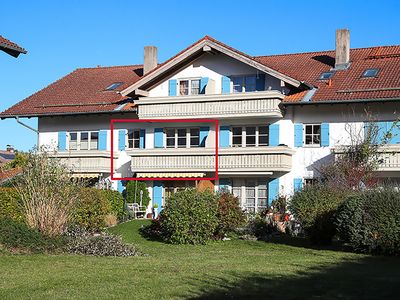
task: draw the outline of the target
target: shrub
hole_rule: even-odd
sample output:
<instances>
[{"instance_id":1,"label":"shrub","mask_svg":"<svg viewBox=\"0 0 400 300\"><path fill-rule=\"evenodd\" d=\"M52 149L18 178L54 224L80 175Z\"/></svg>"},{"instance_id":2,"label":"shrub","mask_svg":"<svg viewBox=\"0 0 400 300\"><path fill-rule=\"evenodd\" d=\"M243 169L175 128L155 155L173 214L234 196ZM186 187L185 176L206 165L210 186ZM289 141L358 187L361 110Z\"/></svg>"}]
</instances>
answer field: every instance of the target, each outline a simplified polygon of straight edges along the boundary
<instances>
[{"instance_id":1,"label":"shrub","mask_svg":"<svg viewBox=\"0 0 400 300\"><path fill-rule=\"evenodd\" d=\"M218 224L217 213L217 196L209 191L199 192L194 189L187 189L187 190L176 193L169 198L165 208L160 215L160 225L163 237L167 242L175 244L204 244L212 238Z\"/></svg>"},{"instance_id":2,"label":"shrub","mask_svg":"<svg viewBox=\"0 0 400 300\"><path fill-rule=\"evenodd\" d=\"M105 196L110 204L111 208L111 213L117 217L120 221L125 216L124 201L122 194L117 191L109 190L101 190L101 191Z\"/></svg>"},{"instance_id":3,"label":"shrub","mask_svg":"<svg viewBox=\"0 0 400 300\"><path fill-rule=\"evenodd\" d=\"M49 252L53 252L59 250L61 250L64 245L65 240L61 237L51 237L41 234L38 230L28 227L25 223L16 221L10 218L0 218L0 243L4 246L9 250L15 252L30 252L34 253Z\"/></svg>"},{"instance_id":4,"label":"shrub","mask_svg":"<svg viewBox=\"0 0 400 300\"><path fill-rule=\"evenodd\" d=\"M140 194L142 190L142 205L147 208L148 204L149 204L150 198L146 183L145 182L137 181L128 181L128 182L126 186L126 199L127 203L140 203Z\"/></svg>"},{"instance_id":5,"label":"shrub","mask_svg":"<svg viewBox=\"0 0 400 300\"><path fill-rule=\"evenodd\" d=\"M101 256L135 256L140 255L140 253L135 246L123 243L121 237L110 234L104 233L93 235L86 231L78 228L79 227L74 227L69 230L67 234L68 238L68 243L66 248L69 253L74 254L88 255Z\"/></svg>"},{"instance_id":6,"label":"shrub","mask_svg":"<svg viewBox=\"0 0 400 300\"><path fill-rule=\"evenodd\" d=\"M106 226L105 219L107 215L111 214L111 205L104 193L100 190L92 188L81 188L79 192L79 198L75 205L73 209L73 222L79 226L89 231L98 231Z\"/></svg>"},{"instance_id":7,"label":"shrub","mask_svg":"<svg viewBox=\"0 0 400 300\"><path fill-rule=\"evenodd\" d=\"M232 231L244 224L245 220L245 216L239 204L239 199L230 193L223 192L219 195L217 216L218 220L218 225L216 231L216 236L221 238L227 233Z\"/></svg>"},{"instance_id":8,"label":"shrub","mask_svg":"<svg viewBox=\"0 0 400 300\"><path fill-rule=\"evenodd\" d=\"M45 152L32 151L27 154L26 161L23 166L22 174L16 182L16 190L23 203L23 209L27 224L32 228L38 229L41 233L51 236L60 235L66 230L70 217L71 208L76 200L77 196L77 186L71 180L68 170L57 159L49 157Z\"/></svg>"},{"instance_id":9,"label":"shrub","mask_svg":"<svg viewBox=\"0 0 400 300\"><path fill-rule=\"evenodd\" d=\"M305 231L313 243L324 244L329 244L336 232L334 221L334 215L338 207L343 201L346 194L345 192L338 189L333 189L328 186L319 184L306 187L302 190L295 193L292 199L289 207L294 216L302 225Z\"/></svg>"},{"instance_id":10,"label":"shrub","mask_svg":"<svg viewBox=\"0 0 400 300\"><path fill-rule=\"evenodd\" d=\"M10 218L14 220L20 221L24 220L23 209L23 205L21 199L18 194L16 190L12 188L0 188L0 217L6 218Z\"/></svg>"},{"instance_id":11,"label":"shrub","mask_svg":"<svg viewBox=\"0 0 400 300\"><path fill-rule=\"evenodd\" d=\"M342 240L349 243L352 248L356 251L365 252L376 254L400 255L400 192L394 187L384 187L365 191L357 195L348 198L341 206L338 210L336 217L336 223L339 235Z\"/></svg>"}]
</instances>

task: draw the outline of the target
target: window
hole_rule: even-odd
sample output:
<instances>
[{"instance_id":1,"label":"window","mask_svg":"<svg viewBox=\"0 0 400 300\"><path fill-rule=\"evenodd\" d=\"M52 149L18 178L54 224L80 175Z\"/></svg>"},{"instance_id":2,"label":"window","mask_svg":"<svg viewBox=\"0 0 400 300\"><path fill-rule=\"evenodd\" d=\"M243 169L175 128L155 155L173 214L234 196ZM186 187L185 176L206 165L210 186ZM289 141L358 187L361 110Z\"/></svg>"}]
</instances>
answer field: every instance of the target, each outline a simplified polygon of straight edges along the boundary
<instances>
[{"instance_id":1,"label":"window","mask_svg":"<svg viewBox=\"0 0 400 300\"><path fill-rule=\"evenodd\" d=\"M167 129L166 132L166 147L169 148L175 148L175 129Z\"/></svg>"},{"instance_id":2,"label":"window","mask_svg":"<svg viewBox=\"0 0 400 300\"><path fill-rule=\"evenodd\" d=\"M200 94L200 80L191 80L191 95L196 95Z\"/></svg>"},{"instance_id":3,"label":"window","mask_svg":"<svg viewBox=\"0 0 400 300\"><path fill-rule=\"evenodd\" d=\"M134 129L136 130L128 130L128 148L133 149L133 148L137 149L140 148L140 130L138 129Z\"/></svg>"},{"instance_id":4,"label":"window","mask_svg":"<svg viewBox=\"0 0 400 300\"><path fill-rule=\"evenodd\" d=\"M367 69L363 72L362 77L367 78L372 77L376 77L379 71L378 69Z\"/></svg>"},{"instance_id":5,"label":"window","mask_svg":"<svg viewBox=\"0 0 400 300\"><path fill-rule=\"evenodd\" d=\"M304 179L304 185L307 186L312 186L318 183L318 180L315 178L308 178Z\"/></svg>"},{"instance_id":6,"label":"window","mask_svg":"<svg viewBox=\"0 0 400 300\"><path fill-rule=\"evenodd\" d=\"M190 131L190 146L193 147L198 147L200 144L200 129L198 128L191 128Z\"/></svg>"},{"instance_id":7,"label":"window","mask_svg":"<svg viewBox=\"0 0 400 300\"><path fill-rule=\"evenodd\" d=\"M321 125L319 124L306 124L305 127L305 144L308 145L320 145L321 131Z\"/></svg>"},{"instance_id":8,"label":"window","mask_svg":"<svg viewBox=\"0 0 400 300\"><path fill-rule=\"evenodd\" d=\"M177 129L177 147L180 148L186 148L186 133L186 129Z\"/></svg>"},{"instance_id":9,"label":"window","mask_svg":"<svg viewBox=\"0 0 400 300\"><path fill-rule=\"evenodd\" d=\"M233 83L233 93L250 92L256 91L256 75L249 75L245 76L232 76L231 79Z\"/></svg>"},{"instance_id":10,"label":"window","mask_svg":"<svg viewBox=\"0 0 400 300\"><path fill-rule=\"evenodd\" d=\"M327 80L331 79L334 74L334 72L325 72L321 74L319 78L319 80Z\"/></svg>"},{"instance_id":11,"label":"window","mask_svg":"<svg viewBox=\"0 0 400 300\"><path fill-rule=\"evenodd\" d=\"M81 132L80 139L80 150L89 150L89 133L87 132Z\"/></svg>"},{"instance_id":12,"label":"window","mask_svg":"<svg viewBox=\"0 0 400 300\"><path fill-rule=\"evenodd\" d=\"M267 202L268 194L266 182L262 181L251 180L247 180L245 186L245 196L244 207L247 211L251 213L260 212L267 208Z\"/></svg>"},{"instance_id":13,"label":"window","mask_svg":"<svg viewBox=\"0 0 400 300\"><path fill-rule=\"evenodd\" d=\"M90 149L93 150L98 150L98 139L99 133L97 132L91 132L90 135Z\"/></svg>"},{"instance_id":14,"label":"window","mask_svg":"<svg viewBox=\"0 0 400 300\"><path fill-rule=\"evenodd\" d=\"M69 136L69 150L77 150L78 140L78 133L70 133Z\"/></svg>"},{"instance_id":15,"label":"window","mask_svg":"<svg viewBox=\"0 0 400 300\"><path fill-rule=\"evenodd\" d=\"M246 127L246 147L255 147L256 145L256 127Z\"/></svg>"},{"instance_id":16,"label":"window","mask_svg":"<svg viewBox=\"0 0 400 300\"><path fill-rule=\"evenodd\" d=\"M114 83L113 83L106 88L105 90L107 91L111 91L116 89L124 83L122 82L116 82Z\"/></svg>"},{"instance_id":17,"label":"window","mask_svg":"<svg viewBox=\"0 0 400 300\"><path fill-rule=\"evenodd\" d=\"M69 135L69 150L98 150L98 132L95 132L85 131L83 132L70 132Z\"/></svg>"},{"instance_id":18,"label":"window","mask_svg":"<svg viewBox=\"0 0 400 300\"><path fill-rule=\"evenodd\" d=\"M179 83L179 95L183 96L186 95L196 95L200 94L200 79L188 79L186 80L180 80Z\"/></svg>"},{"instance_id":19,"label":"window","mask_svg":"<svg viewBox=\"0 0 400 300\"><path fill-rule=\"evenodd\" d=\"M232 146L237 147L241 147L242 145L242 127L233 127L232 130Z\"/></svg>"},{"instance_id":20,"label":"window","mask_svg":"<svg viewBox=\"0 0 400 300\"><path fill-rule=\"evenodd\" d=\"M200 144L200 128L166 128L164 132L166 137L166 148L187 148L187 146L192 147L198 147Z\"/></svg>"},{"instance_id":21,"label":"window","mask_svg":"<svg viewBox=\"0 0 400 300\"><path fill-rule=\"evenodd\" d=\"M232 147L248 147L269 146L269 126L247 126L245 127L232 127Z\"/></svg>"}]
</instances>

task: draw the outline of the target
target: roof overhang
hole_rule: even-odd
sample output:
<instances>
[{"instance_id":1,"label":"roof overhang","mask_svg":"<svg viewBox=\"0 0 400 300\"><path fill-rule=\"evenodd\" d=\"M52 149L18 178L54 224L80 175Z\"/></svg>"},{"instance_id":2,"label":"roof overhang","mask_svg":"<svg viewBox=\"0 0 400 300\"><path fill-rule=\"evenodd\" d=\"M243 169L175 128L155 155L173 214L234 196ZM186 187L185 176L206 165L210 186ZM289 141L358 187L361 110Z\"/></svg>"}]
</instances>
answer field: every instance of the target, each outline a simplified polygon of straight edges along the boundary
<instances>
[{"instance_id":1,"label":"roof overhang","mask_svg":"<svg viewBox=\"0 0 400 300\"><path fill-rule=\"evenodd\" d=\"M121 92L124 97L135 92L135 90L147 90L156 84L170 74L180 69L195 59L206 53L213 53L215 52L222 53L232 58L237 60L265 73L277 78L297 88L298 87L303 84L302 82L268 67L254 60L253 58L231 48L216 42L209 39L204 39L166 62L160 65L141 79Z\"/></svg>"},{"instance_id":2,"label":"roof overhang","mask_svg":"<svg viewBox=\"0 0 400 300\"><path fill-rule=\"evenodd\" d=\"M18 57L20 53L26 54L27 52L25 49L8 44L4 43L3 44L0 40L0 50L1 50L14 57Z\"/></svg>"}]
</instances>

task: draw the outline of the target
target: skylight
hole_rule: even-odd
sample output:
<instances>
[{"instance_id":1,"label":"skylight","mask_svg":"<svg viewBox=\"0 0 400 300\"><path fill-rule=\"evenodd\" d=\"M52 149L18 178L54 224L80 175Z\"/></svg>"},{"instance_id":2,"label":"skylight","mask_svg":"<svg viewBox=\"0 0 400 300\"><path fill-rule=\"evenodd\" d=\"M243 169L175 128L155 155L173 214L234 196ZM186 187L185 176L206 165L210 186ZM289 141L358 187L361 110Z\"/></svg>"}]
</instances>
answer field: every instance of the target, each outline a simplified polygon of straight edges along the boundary
<instances>
[{"instance_id":1,"label":"skylight","mask_svg":"<svg viewBox=\"0 0 400 300\"><path fill-rule=\"evenodd\" d=\"M114 90L123 84L123 82L117 82L113 83L106 88L105 90L108 91Z\"/></svg>"},{"instance_id":2,"label":"skylight","mask_svg":"<svg viewBox=\"0 0 400 300\"><path fill-rule=\"evenodd\" d=\"M320 75L319 80L326 80L331 79L334 74L334 72L324 72Z\"/></svg>"},{"instance_id":3,"label":"skylight","mask_svg":"<svg viewBox=\"0 0 400 300\"><path fill-rule=\"evenodd\" d=\"M362 77L376 77L378 73L379 70L377 69L367 69L363 72Z\"/></svg>"}]
</instances>

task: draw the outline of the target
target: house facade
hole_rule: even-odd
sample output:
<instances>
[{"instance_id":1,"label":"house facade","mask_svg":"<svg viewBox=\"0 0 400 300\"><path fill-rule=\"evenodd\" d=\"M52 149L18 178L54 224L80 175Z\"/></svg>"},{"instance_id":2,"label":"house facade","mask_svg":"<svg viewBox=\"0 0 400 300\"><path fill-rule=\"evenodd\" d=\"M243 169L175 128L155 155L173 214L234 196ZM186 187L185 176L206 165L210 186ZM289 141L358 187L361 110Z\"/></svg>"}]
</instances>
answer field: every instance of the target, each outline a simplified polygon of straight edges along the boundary
<instances>
[{"instance_id":1,"label":"house facade","mask_svg":"<svg viewBox=\"0 0 400 300\"><path fill-rule=\"evenodd\" d=\"M376 121L380 136L389 131L393 133L387 144L382 147L382 162L375 177L400 183L400 130L397 122L400 108L400 46L386 46L356 49L350 49L349 30L338 30L336 34L336 50L330 51L268 56L250 56L207 36L161 64L157 63L157 48L145 46L144 65L79 69L1 113L0 118L38 117L38 143L64 162L73 172L73 176L85 178L100 186L123 190L125 182L114 178L134 178L146 180L152 200L149 207L157 203L161 209L173 192L189 187L227 189L240 198L242 207L251 212L264 210L280 193L289 195L318 178L320 168L333 159L340 148L363 138L367 125ZM112 119L137 120L141 122L116 122L111 133L110 124ZM216 149L218 145L218 167L216 171ZM216 177L216 180L202 180Z\"/></svg>"}]
</instances>

